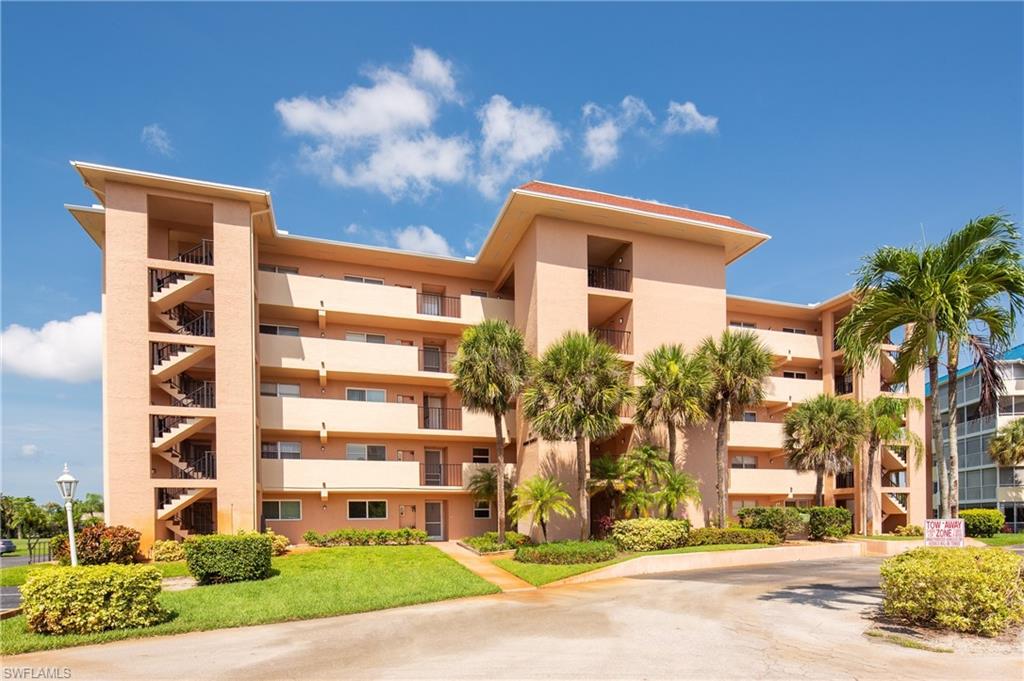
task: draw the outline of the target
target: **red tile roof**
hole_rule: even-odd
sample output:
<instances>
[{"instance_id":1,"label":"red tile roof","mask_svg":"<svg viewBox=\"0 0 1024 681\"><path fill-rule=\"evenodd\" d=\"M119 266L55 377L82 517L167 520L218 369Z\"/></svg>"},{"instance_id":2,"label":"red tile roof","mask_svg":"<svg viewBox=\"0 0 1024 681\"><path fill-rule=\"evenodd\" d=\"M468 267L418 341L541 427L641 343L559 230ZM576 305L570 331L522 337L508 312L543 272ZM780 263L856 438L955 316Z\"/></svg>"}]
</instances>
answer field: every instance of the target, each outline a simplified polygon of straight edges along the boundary
<instances>
[{"instance_id":1,"label":"red tile roof","mask_svg":"<svg viewBox=\"0 0 1024 681\"><path fill-rule=\"evenodd\" d=\"M520 186L520 190L585 201L679 218L699 221L716 225L749 231L758 234L763 233L758 230L730 217L697 211L684 208L589 190L574 188L537 181L532 181Z\"/></svg>"}]
</instances>

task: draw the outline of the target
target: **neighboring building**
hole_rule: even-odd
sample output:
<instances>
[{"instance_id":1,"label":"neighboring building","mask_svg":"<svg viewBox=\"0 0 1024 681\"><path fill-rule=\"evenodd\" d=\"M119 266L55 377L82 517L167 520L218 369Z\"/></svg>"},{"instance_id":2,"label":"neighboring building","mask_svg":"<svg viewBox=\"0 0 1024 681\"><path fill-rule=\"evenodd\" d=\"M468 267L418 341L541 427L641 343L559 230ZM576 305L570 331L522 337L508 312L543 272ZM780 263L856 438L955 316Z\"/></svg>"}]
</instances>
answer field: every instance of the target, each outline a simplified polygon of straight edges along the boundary
<instances>
[{"instance_id":1,"label":"neighboring building","mask_svg":"<svg viewBox=\"0 0 1024 681\"><path fill-rule=\"evenodd\" d=\"M1024 531L1024 466L1000 467L987 455L989 442L999 428L1024 415L1024 345L1017 345L1002 355L999 360L1004 383L1004 390L995 413L983 415L979 411L980 377L973 364L959 370L957 383L958 423L959 508L997 508L1004 513L1008 525L1015 531ZM939 395L943 430L942 435L944 454L949 454L948 376L942 376L939 382ZM932 515L937 518L939 505L937 461L930 455L932 487Z\"/></svg>"},{"instance_id":2,"label":"neighboring building","mask_svg":"<svg viewBox=\"0 0 1024 681\"><path fill-rule=\"evenodd\" d=\"M811 306L726 295L726 266L770 237L730 217L534 181L510 192L477 258L442 257L291 235L277 228L269 192L82 163L72 164L103 205L67 207L103 253L104 378L103 382L106 521L138 527L146 547L155 539L270 526L298 542L306 529L419 527L433 538L457 538L493 528L492 507L472 500L465 487L476 469L495 462L493 421L463 409L451 387L450 363L464 329L486 318L506 319L523 331L530 351L537 354L569 330L592 330L631 364L661 343L682 343L689 349L730 325L750 328L772 349L777 361L764 404L735 416L729 445L731 506L812 504L814 475L786 469L781 422L786 409L824 390L866 400L882 391L909 394L888 382L891 346L863 377L850 377L831 341L835 325L851 304L847 294ZM895 448L885 448L878 496L872 501L885 530L926 517L926 473ZM539 473L559 476L573 492L576 448L570 443L539 442L514 412L506 417L508 470L520 480ZM687 509L695 525L705 524L715 495L713 434L709 427L688 431L685 467L700 479L705 505ZM828 502L846 505L860 517L859 471L827 483ZM635 434L631 416L624 412L619 434L591 445L591 454L624 452ZM554 537L575 536L579 521L557 519L550 530ZM923 397L923 378L915 374L908 393ZM914 415L909 427L923 433L923 421Z\"/></svg>"}]
</instances>

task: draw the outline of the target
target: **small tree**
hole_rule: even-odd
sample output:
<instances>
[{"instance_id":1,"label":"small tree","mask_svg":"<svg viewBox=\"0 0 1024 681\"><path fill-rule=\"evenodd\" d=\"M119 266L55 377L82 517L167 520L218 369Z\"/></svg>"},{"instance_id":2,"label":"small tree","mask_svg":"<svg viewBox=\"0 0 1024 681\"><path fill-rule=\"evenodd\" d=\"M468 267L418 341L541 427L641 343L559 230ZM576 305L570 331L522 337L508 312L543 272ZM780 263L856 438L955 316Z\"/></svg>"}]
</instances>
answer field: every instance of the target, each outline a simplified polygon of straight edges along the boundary
<instances>
[{"instance_id":1,"label":"small tree","mask_svg":"<svg viewBox=\"0 0 1024 681\"><path fill-rule=\"evenodd\" d=\"M487 501L495 504L504 503L504 512L499 514L499 518L505 518L503 525L507 525L507 516L511 502L514 486L510 476L504 474L504 493L500 502L498 491L498 473L497 468L488 466L477 470L473 475L468 484L467 489L477 501Z\"/></svg>"},{"instance_id":2,"label":"small tree","mask_svg":"<svg viewBox=\"0 0 1024 681\"><path fill-rule=\"evenodd\" d=\"M536 476L523 482L515 489L514 500L510 512L513 518L519 519L529 515L531 530L535 523L540 525L544 542L547 542L547 525L553 514L568 518L575 515L570 496L564 489L562 484L553 478Z\"/></svg>"},{"instance_id":3,"label":"small tree","mask_svg":"<svg viewBox=\"0 0 1024 681\"><path fill-rule=\"evenodd\" d=\"M676 508L681 504L691 501L699 502L701 498L698 480L684 471L671 470L662 481L661 487L655 494L656 503L663 511L666 519L672 519Z\"/></svg>"},{"instance_id":4,"label":"small tree","mask_svg":"<svg viewBox=\"0 0 1024 681\"><path fill-rule=\"evenodd\" d=\"M38 506L31 497L23 497L14 499L12 518L12 529L16 531L18 535L26 539L30 556L41 541L49 542L50 538L60 534L66 530L66 520L63 508L56 504L47 504L46 508Z\"/></svg>"},{"instance_id":5,"label":"small tree","mask_svg":"<svg viewBox=\"0 0 1024 681\"><path fill-rule=\"evenodd\" d=\"M784 447L790 464L798 470L814 471L816 475L815 499L818 506L823 505L823 481L825 475L833 475L850 470L854 454L862 439L864 430L864 418L862 410L854 401L823 393L798 405L786 415L784 425Z\"/></svg>"},{"instance_id":6,"label":"small tree","mask_svg":"<svg viewBox=\"0 0 1024 681\"><path fill-rule=\"evenodd\" d=\"M921 439L904 426L909 410L921 410L923 407L919 399L910 397L902 398L880 395L863 406L863 414L865 430L864 436L867 441L867 474L863 482L865 491L866 509L863 533L867 535L873 532L874 518L874 472L877 465L877 454L882 443L906 445L913 449L915 456L919 456L922 446Z\"/></svg>"},{"instance_id":7,"label":"small tree","mask_svg":"<svg viewBox=\"0 0 1024 681\"><path fill-rule=\"evenodd\" d=\"M1003 426L991 440L989 444L989 454L992 459L1002 466L1014 466L1024 463L1024 419L1017 419Z\"/></svg>"}]
</instances>

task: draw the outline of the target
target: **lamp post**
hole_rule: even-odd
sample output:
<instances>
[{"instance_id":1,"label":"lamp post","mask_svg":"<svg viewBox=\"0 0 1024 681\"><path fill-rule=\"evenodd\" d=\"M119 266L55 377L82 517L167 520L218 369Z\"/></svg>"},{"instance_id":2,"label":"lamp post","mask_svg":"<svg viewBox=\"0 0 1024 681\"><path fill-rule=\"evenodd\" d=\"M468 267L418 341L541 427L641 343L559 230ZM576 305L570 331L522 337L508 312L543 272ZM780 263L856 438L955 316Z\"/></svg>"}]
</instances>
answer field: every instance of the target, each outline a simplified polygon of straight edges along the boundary
<instances>
[{"instance_id":1,"label":"lamp post","mask_svg":"<svg viewBox=\"0 0 1024 681\"><path fill-rule=\"evenodd\" d=\"M72 502L77 485L79 481L72 475L67 464L65 462L63 472L58 478L56 482L61 495L65 501L69 538L69 545L71 564L73 566L77 566L77 555L72 513Z\"/></svg>"}]
</instances>

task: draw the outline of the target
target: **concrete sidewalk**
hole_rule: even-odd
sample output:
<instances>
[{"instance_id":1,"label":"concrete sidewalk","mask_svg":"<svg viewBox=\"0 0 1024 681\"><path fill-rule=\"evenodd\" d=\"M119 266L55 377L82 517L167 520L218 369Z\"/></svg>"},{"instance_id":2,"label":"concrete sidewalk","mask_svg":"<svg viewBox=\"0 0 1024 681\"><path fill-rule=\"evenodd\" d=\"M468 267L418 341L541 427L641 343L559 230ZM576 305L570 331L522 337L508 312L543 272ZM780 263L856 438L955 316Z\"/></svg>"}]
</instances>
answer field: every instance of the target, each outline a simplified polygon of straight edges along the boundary
<instances>
[{"instance_id":1,"label":"concrete sidewalk","mask_svg":"<svg viewBox=\"0 0 1024 681\"><path fill-rule=\"evenodd\" d=\"M465 567L482 578L498 586L504 592L511 592L535 589L536 587L504 570L497 566L488 558L476 554L453 541L448 541L431 544Z\"/></svg>"}]
</instances>

